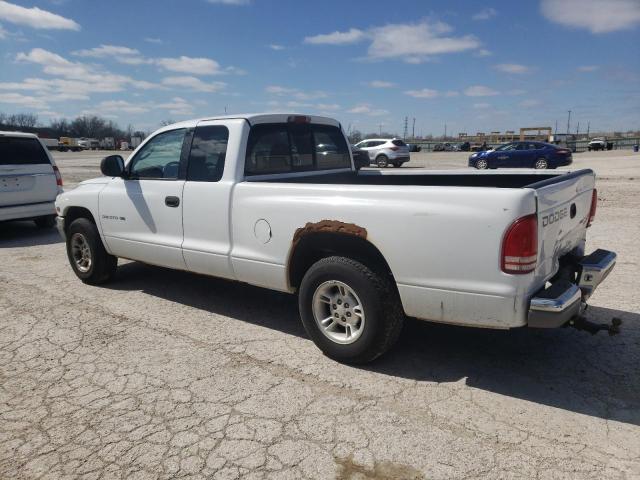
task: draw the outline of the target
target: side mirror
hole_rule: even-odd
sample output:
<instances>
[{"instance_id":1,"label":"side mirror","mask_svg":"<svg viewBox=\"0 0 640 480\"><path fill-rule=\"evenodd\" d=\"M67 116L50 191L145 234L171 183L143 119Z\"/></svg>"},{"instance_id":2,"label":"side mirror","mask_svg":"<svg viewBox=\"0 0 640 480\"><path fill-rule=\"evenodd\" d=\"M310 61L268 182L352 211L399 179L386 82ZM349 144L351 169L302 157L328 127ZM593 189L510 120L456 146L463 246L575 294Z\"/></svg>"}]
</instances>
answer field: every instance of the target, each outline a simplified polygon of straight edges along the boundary
<instances>
[{"instance_id":1,"label":"side mirror","mask_svg":"<svg viewBox=\"0 0 640 480\"><path fill-rule=\"evenodd\" d=\"M111 155L102 159L100 166L101 171L103 175L111 177L122 177L124 173L124 160L122 156L118 155Z\"/></svg>"},{"instance_id":2,"label":"side mirror","mask_svg":"<svg viewBox=\"0 0 640 480\"><path fill-rule=\"evenodd\" d=\"M370 160L368 154L368 152L360 150L354 150L353 153L354 166L356 170L360 170L361 168L370 166Z\"/></svg>"}]
</instances>

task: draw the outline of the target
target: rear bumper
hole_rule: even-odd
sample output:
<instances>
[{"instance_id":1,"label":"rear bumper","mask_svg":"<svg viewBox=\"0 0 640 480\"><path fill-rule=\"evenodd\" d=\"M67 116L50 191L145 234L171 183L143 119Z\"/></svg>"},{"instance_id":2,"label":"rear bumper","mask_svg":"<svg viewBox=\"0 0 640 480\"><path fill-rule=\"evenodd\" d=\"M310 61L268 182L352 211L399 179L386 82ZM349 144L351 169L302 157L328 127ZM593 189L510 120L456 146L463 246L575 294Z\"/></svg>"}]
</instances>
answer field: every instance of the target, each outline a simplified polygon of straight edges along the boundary
<instances>
[{"instance_id":1,"label":"rear bumper","mask_svg":"<svg viewBox=\"0 0 640 480\"><path fill-rule=\"evenodd\" d=\"M0 207L0 221L16 220L23 219L29 219L42 216L51 215L56 215L55 206L53 201L49 202L42 202L30 204L16 205L5 207Z\"/></svg>"},{"instance_id":2,"label":"rear bumper","mask_svg":"<svg viewBox=\"0 0 640 480\"><path fill-rule=\"evenodd\" d=\"M400 155L396 156L389 156L389 161L395 163L395 162L402 163L409 162L410 160L410 156L408 155Z\"/></svg>"},{"instance_id":3,"label":"rear bumper","mask_svg":"<svg viewBox=\"0 0 640 480\"><path fill-rule=\"evenodd\" d=\"M535 328L554 328L562 326L581 313L586 301L614 267L616 262L616 253L599 249L579 261L578 279L576 283L565 280L554 283L550 288L540 290L530 301L528 316L528 326Z\"/></svg>"}]
</instances>

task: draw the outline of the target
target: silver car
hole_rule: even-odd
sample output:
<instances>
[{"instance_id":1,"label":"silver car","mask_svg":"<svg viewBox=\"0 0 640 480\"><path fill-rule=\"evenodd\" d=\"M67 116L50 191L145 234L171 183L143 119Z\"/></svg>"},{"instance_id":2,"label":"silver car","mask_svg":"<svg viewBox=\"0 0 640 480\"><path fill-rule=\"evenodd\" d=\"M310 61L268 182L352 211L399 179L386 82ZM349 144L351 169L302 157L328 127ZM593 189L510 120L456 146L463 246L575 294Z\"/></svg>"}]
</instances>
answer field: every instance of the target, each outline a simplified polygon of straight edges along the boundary
<instances>
[{"instance_id":1,"label":"silver car","mask_svg":"<svg viewBox=\"0 0 640 480\"><path fill-rule=\"evenodd\" d=\"M399 167L404 163L410 160L409 148L405 142L399 139L366 139L356 144L354 147L368 152L370 163L382 168L391 165Z\"/></svg>"}]
</instances>

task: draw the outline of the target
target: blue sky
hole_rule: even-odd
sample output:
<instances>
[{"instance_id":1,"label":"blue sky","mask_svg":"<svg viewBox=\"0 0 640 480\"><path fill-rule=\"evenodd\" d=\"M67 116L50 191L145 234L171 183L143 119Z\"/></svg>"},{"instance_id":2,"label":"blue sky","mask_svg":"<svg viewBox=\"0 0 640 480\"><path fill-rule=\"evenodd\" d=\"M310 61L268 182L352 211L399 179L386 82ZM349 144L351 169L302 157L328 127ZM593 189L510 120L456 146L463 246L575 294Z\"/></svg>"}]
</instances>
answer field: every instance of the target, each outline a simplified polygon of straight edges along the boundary
<instances>
[{"instance_id":1,"label":"blue sky","mask_svg":"<svg viewBox=\"0 0 640 480\"><path fill-rule=\"evenodd\" d=\"M567 110L572 109L572 130L591 124L591 131L640 129L640 0L434 1L374 1L230 0L84 1L78 0L0 1L0 112L36 112L41 120L95 113L140 129L153 130L165 119L180 120L229 112L286 111L321 113L338 118L346 126L367 132L381 129L402 134L404 117L416 118L416 134L442 134L446 122L448 133L502 131L527 126L550 126L566 132Z\"/></svg>"}]
</instances>

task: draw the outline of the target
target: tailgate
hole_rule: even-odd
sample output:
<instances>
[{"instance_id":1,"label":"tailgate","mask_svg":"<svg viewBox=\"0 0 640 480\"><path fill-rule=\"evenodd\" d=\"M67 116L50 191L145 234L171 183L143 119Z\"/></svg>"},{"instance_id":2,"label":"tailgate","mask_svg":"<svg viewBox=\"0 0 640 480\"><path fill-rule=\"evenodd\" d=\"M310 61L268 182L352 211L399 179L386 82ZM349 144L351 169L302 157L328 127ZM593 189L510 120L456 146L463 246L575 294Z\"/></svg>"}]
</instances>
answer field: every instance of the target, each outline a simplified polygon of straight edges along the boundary
<instances>
[{"instance_id":1,"label":"tailgate","mask_svg":"<svg viewBox=\"0 0 640 480\"><path fill-rule=\"evenodd\" d=\"M539 256L536 276L541 281L547 280L557 272L559 265L559 258L578 247L579 255L583 255L586 232L595 180L595 174L590 170L582 170L559 176L528 186L536 190L537 200L538 230L538 248Z\"/></svg>"},{"instance_id":2,"label":"tailgate","mask_svg":"<svg viewBox=\"0 0 640 480\"><path fill-rule=\"evenodd\" d=\"M58 192L55 175L51 164L38 164L34 165L0 165L0 207L4 207L54 201Z\"/></svg>"}]
</instances>

